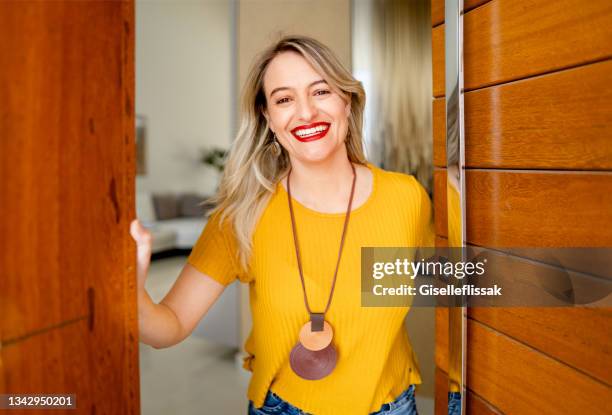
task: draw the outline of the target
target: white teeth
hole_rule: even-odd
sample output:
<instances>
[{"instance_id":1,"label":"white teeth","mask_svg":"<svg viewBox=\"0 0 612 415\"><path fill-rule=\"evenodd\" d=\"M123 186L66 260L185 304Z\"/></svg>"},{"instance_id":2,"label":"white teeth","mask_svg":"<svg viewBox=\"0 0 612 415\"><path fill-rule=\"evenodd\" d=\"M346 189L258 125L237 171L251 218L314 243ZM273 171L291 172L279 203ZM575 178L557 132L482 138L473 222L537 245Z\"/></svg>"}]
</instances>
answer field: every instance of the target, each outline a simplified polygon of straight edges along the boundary
<instances>
[{"instance_id":1,"label":"white teeth","mask_svg":"<svg viewBox=\"0 0 612 415\"><path fill-rule=\"evenodd\" d=\"M327 126L318 126L316 127L304 130L300 130L296 132L297 135L301 137L312 135L320 132L325 130L329 127Z\"/></svg>"}]
</instances>

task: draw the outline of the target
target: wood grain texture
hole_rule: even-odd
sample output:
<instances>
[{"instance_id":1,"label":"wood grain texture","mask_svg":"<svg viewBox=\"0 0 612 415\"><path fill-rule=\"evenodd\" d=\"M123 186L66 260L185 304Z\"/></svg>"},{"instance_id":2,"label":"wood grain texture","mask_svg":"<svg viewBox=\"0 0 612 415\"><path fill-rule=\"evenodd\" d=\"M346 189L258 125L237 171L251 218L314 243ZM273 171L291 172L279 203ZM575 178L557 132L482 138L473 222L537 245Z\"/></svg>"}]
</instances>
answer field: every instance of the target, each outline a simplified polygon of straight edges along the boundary
<instances>
[{"instance_id":1,"label":"wood grain texture","mask_svg":"<svg viewBox=\"0 0 612 415\"><path fill-rule=\"evenodd\" d=\"M444 22L445 17L444 0L431 0L431 14L432 26L435 26L439 24ZM464 5L466 12L485 3L491 0L464 0Z\"/></svg>"},{"instance_id":2,"label":"wood grain texture","mask_svg":"<svg viewBox=\"0 0 612 415\"><path fill-rule=\"evenodd\" d=\"M448 415L448 401L447 397L448 389L448 374L436 366L434 376L434 388L435 392L434 401L434 415Z\"/></svg>"},{"instance_id":3,"label":"wood grain texture","mask_svg":"<svg viewBox=\"0 0 612 415\"><path fill-rule=\"evenodd\" d=\"M612 84L612 60L594 64L520 81L469 92L465 94L465 147L466 163L467 167L494 168L549 169L578 169L601 170L612 169L612 116L612 89L603 86ZM445 167L445 98L433 99L434 166Z\"/></svg>"},{"instance_id":4,"label":"wood grain texture","mask_svg":"<svg viewBox=\"0 0 612 415\"><path fill-rule=\"evenodd\" d=\"M612 348L608 340L612 334L612 308L576 307L572 308L472 307L467 310L470 318L484 323L499 332L516 339L545 354L563 362L579 371L587 374L612 387ZM448 358L448 310L440 307L436 312L436 366L443 370L447 370ZM445 239L437 237L435 246L444 246ZM526 290L522 296L529 296Z\"/></svg>"},{"instance_id":5,"label":"wood grain texture","mask_svg":"<svg viewBox=\"0 0 612 415\"><path fill-rule=\"evenodd\" d=\"M26 338L19 342L2 347L0 354L4 363L4 376L5 384L1 391L5 393L67 393L76 394L77 413L91 413L91 409L94 402L92 392L94 382L91 381L90 361L91 356L88 350L89 329L86 318L75 323ZM6 413L28 415L36 412L29 410L11 410ZM74 410L68 410L64 413L74 413ZM37 362L35 368L33 362Z\"/></svg>"},{"instance_id":6,"label":"wood grain texture","mask_svg":"<svg viewBox=\"0 0 612 415\"><path fill-rule=\"evenodd\" d=\"M612 246L612 231L602 224L612 223L611 173L575 170L610 170L612 166L610 131L610 59L612 52L612 3L602 0L587 3L570 0L560 2L493 0L466 14L464 20L464 37L466 163L466 176L468 242L483 246L503 247L532 246ZM567 413L611 413L610 350L606 341L610 335L610 309L550 309L490 308L471 310L468 331L468 413L519 413L524 414ZM440 98L433 100L434 171L434 199L437 243L441 245L446 235L446 197L444 93L444 42L443 1L432 5L432 29L433 95ZM442 310L436 310L436 384L448 383L443 370L448 364L448 322ZM444 413L441 403L447 391L436 387L436 413ZM511 169L547 169L553 171L487 171L480 168Z\"/></svg>"},{"instance_id":7,"label":"wood grain texture","mask_svg":"<svg viewBox=\"0 0 612 415\"><path fill-rule=\"evenodd\" d=\"M433 97L441 97L445 96L445 25L442 24L432 29L431 41L432 43L432 91ZM464 70L467 63L464 61Z\"/></svg>"},{"instance_id":8,"label":"wood grain texture","mask_svg":"<svg viewBox=\"0 0 612 415\"><path fill-rule=\"evenodd\" d=\"M482 322L500 332L518 340L543 353L561 361L574 368L612 386L612 348L609 339L612 334L612 309L596 307L537 308L518 307L470 307L467 312L470 318ZM435 357L436 365L446 372L448 363L448 309L439 307L436 311L436 344ZM445 246L446 239L437 237L435 246ZM529 295L526 288L521 288L524 297ZM512 260L512 256L505 255Z\"/></svg>"},{"instance_id":9,"label":"wood grain texture","mask_svg":"<svg viewBox=\"0 0 612 415\"><path fill-rule=\"evenodd\" d=\"M493 307L489 308L473 307L468 310L469 317L492 327L497 331L518 340L595 378L612 387L612 346L609 341L612 334L612 308L529 308L515 307L509 308Z\"/></svg>"},{"instance_id":10,"label":"wood grain texture","mask_svg":"<svg viewBox=\"0 0 612 415\"><path fill-rule=\"evenodd\" d=\"M0 97L5 112L0 130L0 159L3 214L0 220L2 238L0 282L0 324L3 344L9 343L3 356L3 389L40 391L36 378L20 375L28 371L34 375L49 367L65 368L63 381L69 384L81 383L84 391L80 399L91 406L82 409L90 413L139 413L138 336L134 263L135 253L128 230L129 223L134 216L134 5L132 1L114 2L84 2L59 1L7 3L0 4L0 65L3 69L0 76ZM14 350L29 350L26 341L41 341L52 336L53 353L42 353L38 359L15 361ZM69 370L73 356L87 356L79 370ZM70 330L79 325L78 340Z\"/></svg>"},{"instance_id":11,"label":"wood grain texture","mask_svg":"<svg viewBox=\"0 0 612 415\"><path fill-rule=\"evenodd\" d=\"M433 149L433 162L434 166L444 168L447 166L446 157L446 103L445 98L434 98L432 102L432 115Z\"/></svg>"},{"instance_id":12,"label":"wood grain texture","mask_svg":"<svg viewBox=\"0 0 612 415\"><path fill-rule=\"evenodd\" d=\"M448 374L436 366L435 371L435 387L436 391L441 393L436 393L434 403L434 413L437 415L448 415L447 405L448 406L447 392L448 390ZM468 389L466 395L466 404L467 414L472 415L500 415L501 413L497 409L477 395L472 391Z\"/></svg>"},{"instance_id":13,"label":"wood grain texture","mask_svg":"<svg viewBox=\"0 0 612 415\"><path fill-rule=\"evenodd\" d=\"M501 415L502 413L496 408L488 402L481 397L477 395L472 391L468 389L467 394L466 403L467 413L470 415Z\"/></svg>"},{"instance_id":14,"label":"wood grain texture","mask_svg":"<svg viewBox=\"0 0 612 415\"><path fill-rule=\"evenodd\" d=\"M502 251L486 249L469 245L466 254L469 259L477 257L486 262L485 272L483 276L470 282L478 286L490 286L495 283L503 288L503 295L499 297L473 297L470 307L580 307L584 306L601 308L602 307L612 308L612 258L609 248L600 250L590 248L583 250L573 249L520 249L506 248Z\"/></svg>"},{"instance_id":15,"label":"wood grain texture","mask_svg":"<svg viewBox=\"0 0 612 415\"><path fill-rule=\"evenodd\" d=\"M441 237L436 235L435 240L435 246L438 247L448 247L448 239L444 237Z\"/></svg>"},{"instance_id":16,"label":"wood grain texture","mask_svg":"<svg viewBox=\"0 0 612 415\"><path fill-rule=\"evenodd\" d=\"M522 81L505 84L466 93L465 99L466 166L473 167L556 169L612 169L612 97L612 89L606 86L612 85L612 60L601 62Z\"/></svg>"},{"instance_id":17,"label":"wood grain texture","mask_svg":"<svg viewBox=\"0 0 612 415\"><path fill-rule=\"evenodd\" d=\"M467 384L470 390L483 397L492 405L504 413L515 414L552 414L568 413L608 414L612 412L612 392L610 387L570 367L500 333L476 321L468 319L468 332L467 361L468 373Z\"/></svg>"},{"instance_id":18,"label":"wood grain texture","mask_svg":"<svg viewBox=\"0 0 612 415\"><path fill-rule=\"evenodd\" d=\"M431 21L432 27L444 22L445 18L445 0L431 0Z\"/></svg>"},{"instance_id":19,"label":"wood grain texture","mask_svg":"<svg viewBox=\"0 0 612 415\"><path fill-rule=\"evenodd\" d=\"M137 415L141 413L140 396L139 337L138 305L137 301L136 246L129 232L129 224L136 217L135 204L136 173L135 134L135 95L135 45L136 29L135 0L128 0L121 3L122 33L121 63L123 106L120 170L120 183L118 204L123 215L119 217L118 236L122 243L121 269L117 280L122 296L123 306L121 310L124 314L120 316L123 325L121 333L121 354L119 360L122 369L121 378L121 404L125 413ZM107 319L114 320L112 312L115 308L115 293L112 293L103 305ZM101 334L103 336L118 336L113 332ZM99 282L104 285L104 281Z\"/></svg>"},{"instance_id":20,"label":"wood grain texture","mask_svg":"<svg viewBox=\"0 0 612 415\"><path fill-rule=\"evenodd\" d=\"M448 307L436 307L435 318L435 362L436 366L448 374L448 355L449 349L448 345L449 331L449 311Z\"/></svg>"},{"instance_id":21,"label":"wood grain texture","mask_svg":"<svg viewBox=\"0 0 612 415\"><path fill-rule=\"evenodd\" d=\"M80 120L75 118L70 106L69 76L62 71L63 65L70 65L71 53L60 53L65 42L61 27L63 9L61 4L45 5L1 3L0 8L0 68L0 99L2 103L3 117L0 127L0 153L2 212L0 216L0 275L0 325L3 342L52 325L88 314L87 296L74 293L85 293L88 286L85 278L59 278L65 274L74 274L76 262L74 249L79 239L62 240L63 218L74 213L66 210L62 198L75 192L75 188L66 176L67 167L72 164L66 159L78 149L62 132L74 135ZM85 210L85 206L76 206L75 210Z\"/></svg>"},{"instance_id":22,"label":"wood grain texture","mask_svg":"<svg viewBox=\"0 0 612 415\"><path fill-rule=\"evenodd\" d=\"M441 169L435 168L433 176L433 193L434 215L434 220L435 232L437 236L448 237L447 199L447 188L446 184L447 177L447 173L446 169Z\"/></svg>"},{"instance_id":23,"label":"wood grain texture","mask_svg":"<svg viewBox=\"0 0 612 415\"><path fill-rule=\"evenodd\" d=\"M612 54L612 4L607 0L595 0L587 2L576 0L561 0L554 2L543 0L525 0L520 2L509 0L493 0L464 15L464 88L468 90L506 82L609 58ZM435 97L444 96L444 24L433 29L432 35L433 71L433 93Z\"/></svg>"},{"instance_id":24,"label":"wood grain texture","mask_svg":"<svg viewBox=\"0 0 612 415\"><path fill-rule=\"evenodd\" d=\"M563 172L466 170L467 243L485 247L612 247L612 229L601 225L612 223L612 173L604 172Z\"/></svg>"}]
</instances>

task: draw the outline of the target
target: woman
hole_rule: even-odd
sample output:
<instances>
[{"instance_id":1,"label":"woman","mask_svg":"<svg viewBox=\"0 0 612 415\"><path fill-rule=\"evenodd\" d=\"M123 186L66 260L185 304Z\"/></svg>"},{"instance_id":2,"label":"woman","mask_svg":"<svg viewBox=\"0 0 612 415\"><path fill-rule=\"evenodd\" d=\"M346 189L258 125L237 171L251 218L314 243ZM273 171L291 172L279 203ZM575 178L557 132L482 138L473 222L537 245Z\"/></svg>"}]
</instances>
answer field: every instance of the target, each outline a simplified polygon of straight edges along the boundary
<instances>
[{"instance_id":1,"label":"woman","mask_svg":"<svg viewBox=\"0 0 612 415\"><path fill-rule=\"evenodd\" d=\"M170 346L185 339L227 286L236 279L249 283L253 327L244 347L248 354L243 367L253 372L248 390L249 414L415 414L414 385L422 381L403 322L409 307L360 307L360 250L362 246L417 246L431 243L431 205L428 195L412 176L385 171L365 162L361 131L365 97L361 83L355 80L325 45L305 36L284 37L260 55L252 67L244 89L241 127L230 151L211 216L176 283L159 305L153 303L143 287L150 258L150 235L134 220L131 232L138 244L139 309L141 341L157 348Z\"/></svg>"}]
</instances>

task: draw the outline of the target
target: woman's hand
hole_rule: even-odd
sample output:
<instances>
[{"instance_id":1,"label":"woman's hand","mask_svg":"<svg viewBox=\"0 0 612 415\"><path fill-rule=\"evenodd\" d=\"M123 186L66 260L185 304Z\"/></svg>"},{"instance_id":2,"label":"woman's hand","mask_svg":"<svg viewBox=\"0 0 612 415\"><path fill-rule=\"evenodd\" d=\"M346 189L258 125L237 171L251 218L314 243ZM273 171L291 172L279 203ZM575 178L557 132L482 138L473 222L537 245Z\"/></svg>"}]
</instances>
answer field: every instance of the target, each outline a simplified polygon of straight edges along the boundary
<instances>
[{"instance_id":1,"label":"woman's hand","mask_svg":"<svg viewBox=\"0 0 612 415\"><path fill-rule=\"evenodd\" d=\"M130 232L137 245L137 269L138 291L139 295L144 293L145 281L147 277L148 269L150 264L151 256L152 236L150 232L142 226L142 225L137 218L130 223Z\"/></svg>"},{"instance_id":2,"label":"woman's hand","mask_svg":"<svg viewBox=\"0 0 612 415\"><path fill-rule=\"evenodd\" d=\"M138 312L140 341L156 348L168 347L181 341L189 335L223 291L225 286L186 263L170 291L159 304L155 303L145 290L145 284L151 259L152 235L136 218L130 225L130 232L137 245Z\"/></svg>"}]
</instances>

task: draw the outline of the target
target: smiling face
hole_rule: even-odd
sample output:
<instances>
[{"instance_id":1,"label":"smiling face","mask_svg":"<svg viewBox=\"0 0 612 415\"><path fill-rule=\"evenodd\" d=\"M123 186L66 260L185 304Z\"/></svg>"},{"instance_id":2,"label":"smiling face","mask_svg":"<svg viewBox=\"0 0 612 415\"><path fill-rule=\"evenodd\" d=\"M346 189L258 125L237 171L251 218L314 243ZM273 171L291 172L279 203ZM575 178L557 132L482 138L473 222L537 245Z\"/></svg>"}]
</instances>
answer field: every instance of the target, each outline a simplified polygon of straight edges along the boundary
<instances>
[{"instance_id":1,"label":"smiling face","mask_svg":"<svg viewBox=\"0 0 612 415\"><path fill-rule=\"evenodd\" d=\"M296 158L303 162L315 162L325 160L346 151L344 143L348 132L348 117L350 113L350 102L344 100L339 91L334 91L317 71L298 53L289 51L278 54L268 65L263 81L267 107L264 113L272 130L276 135L279 142L287 151L292 159Z\"/></svg>"}]
</instances>

